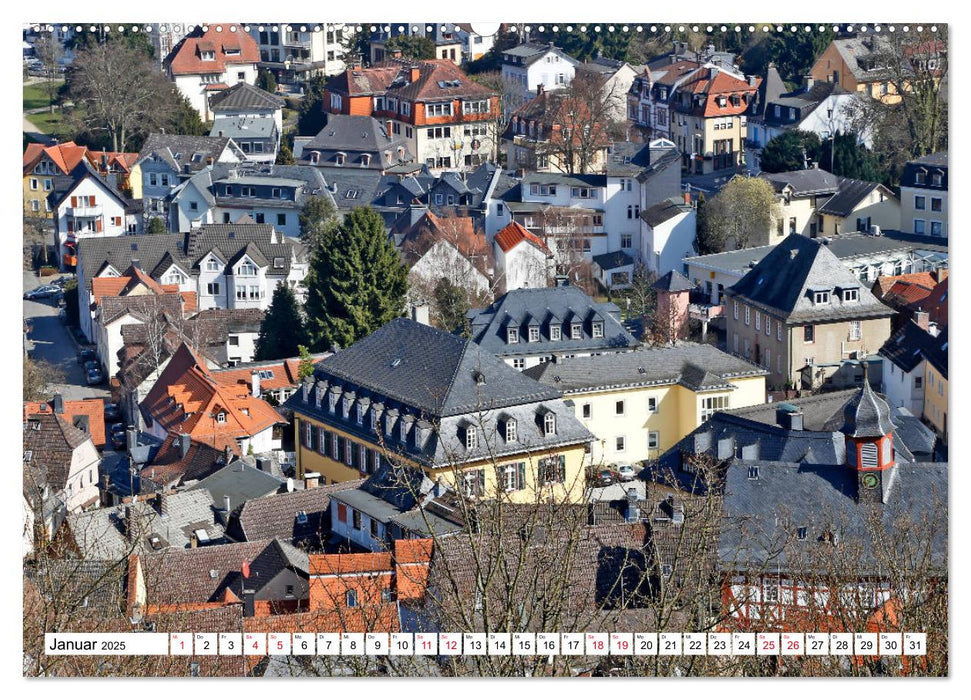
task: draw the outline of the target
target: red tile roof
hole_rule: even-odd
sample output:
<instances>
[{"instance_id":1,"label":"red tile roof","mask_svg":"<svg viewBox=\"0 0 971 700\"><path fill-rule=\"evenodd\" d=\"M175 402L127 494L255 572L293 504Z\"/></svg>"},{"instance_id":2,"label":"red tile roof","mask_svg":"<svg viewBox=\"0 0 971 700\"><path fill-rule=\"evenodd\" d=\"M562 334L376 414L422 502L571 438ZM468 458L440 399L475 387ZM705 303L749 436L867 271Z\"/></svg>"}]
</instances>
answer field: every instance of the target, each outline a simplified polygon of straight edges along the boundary
<instances>
[{"instance_id":1,"label":"red tile roof","mask_svg":"<svg viewBox=\"0 0 971 700\"><path fill-rule=\"evenodd\" d=\"M925 309L929 310L930 316L930 320L938 324L938 326L945 327L948 325L948 305L947 301L948 283L949 278L945 277L935 288L931 294L925 300Z\"/></svg>"},{"instance_id":2,"label":"red tile roof","mask_svg":"<svg viewBox=\"0 0 971 700\"><path fill-rule=\"evenodd\" d=\"M417 61L406 59L393 59L365 69L350 69L332 79L328 84L328 89L354 97L385 94L405 100L419 102L474 97L489 97L495 94L492 90L472 81L464 71L449 60L443 59ZM412 74L417 69L417 80L412 80ZM453 86L457 80L459 85Z\"/></svg>"},{"instance_id":3,"label":"red tile roof","mask_svg":"<svg viewBox=\"0 0 971 700\"><path fill-rule=\"evenodd\" d=\"M39 144L30 144L23 156L23 171L25 176L40 159L45 154L53 161L63 174L69 174L80 162L87 152L87 147L79 146L72 141L45 147Z\"/></svg>"},{"instance_id":4,"label":"red tile roof","mask_svg":"<svg viewBox=\"0 0 971 700\"><path fill-rule=\"evenodd\" d=\"M253 372L270 371L274 372L272 379L260 378L260 385L261 391L292 387L299 383L299 359L290 359L281 361L277 364L219 370L214 371L214 376L221 384L230 385L238 385L252 392L252 376Z\"/></svg>"},{"instance_id":5,"label":"red tile roof","mask_svg":"<svg viewBox=\"0 0 971 700\"><path fill-rule=\"evenodd\" d=\"M105 400L97 398L88 399L71 401L64 401L64 413L60 416L69 424L73 424L74 418L78 416L88 416L88 431L95 446L99 448L104 448L106 437L104 414ZM47 402L24 402L23 407L24 419L31 415L47 413L53 414L53 401Z\"/></svg>"},{"instance_id":6,"label":"red tile roof","mask_svg":"<svg viewBox=\"0 0 971 700\"><path fill-rule=\"evenodd\" d=\"M282 420L281 416L266 402L253 396L245 389L234 383L222 383L207 367L205 362L197 356L183 343L176 351L166 368L141 404L142 411L166 431L187 434L195 441L207 444L220 450L229 447L234 454L240 454L236 438L253 436ZM217 422L216 416L224 413L224 423Z\"/></svg>"},{"instance_id":7,"label":"red tile roof","mask_svg":"<svg viewBox=\"0 0 971 700\"><path fill-rule=\"evenodd\" d=\"M750 99L758 89L762 79L757 78L754 85L723 70L708 66L700 69L686 79L676 90L706 97L703 109L692 103L692 111L705 117L730 116L744 114L748 108ZM738 105L733 105L731 99L734 94L741 97ZM718 97L727 98L724 108L718 104Z\"/></svg>"},{"instance_id":8,"label":"red tile roof","mask_svg":"<svg viewBox=\"0 0 971 700\"><path fill-rule=\"evenodd\" d=\"M433 547L433 539L419 539L415 540L398 540L394 541L395 563L395 583L398 600L411 600L424 598L427 587L429 570Z\"/></svg>"},{"instance_id":9,"label":"red tile roof","mask_svg":"<svg viewBox=\"0 0 971 700\"><path fill-rule=\"evenodd\" d=\"M310 555L310 563L311 575L337 575L354 573L377 572L390 572L392 568L390 552L378 552L380 553Z\"/></svg>"},{"instance_id":10,"label":"red tile roof","mask_svg":"<svg viewBox=\"0 0 971 700\"><path fill-rule=\"evenodd\" d=\"M877 279L874 292L878 297L882 297L895 285L900 282L916 284L927 288L932 289L937 285L937 281L932 272L919 272L890 276L882 276Z\"/></svg>"},{"instance_id":11,"label":"red tile roof","mask_svg":"<svg viewBox=\"0 0 971 700\"><path fill-rule=\"evenodd\" d=\"M256 64L260 59L258 46L253 38L238 25L212 25L202 36L186 37L173 51L167 59L170 71L173 75L220 74L226 71L228 66L242 64ZM212 51L215 55L214 60L203 61L201 57L202 51ZM237 55L227 55L227 50L239 51ZM222 31L216 31L218 26Z\"/></svg>"},{"instance_id":12,"label":"red tile roof","mask_svg":"<svg viewBox=\"0 0 971 700\"><path fill-rule=\"evenodd\" d=\"M525 241L531 244L548 255L552 253L543 241L516 222L512 222L495 235L495 240L501 248L503 252L507 253L521 242Z\"/></svg>"}]
</instances>

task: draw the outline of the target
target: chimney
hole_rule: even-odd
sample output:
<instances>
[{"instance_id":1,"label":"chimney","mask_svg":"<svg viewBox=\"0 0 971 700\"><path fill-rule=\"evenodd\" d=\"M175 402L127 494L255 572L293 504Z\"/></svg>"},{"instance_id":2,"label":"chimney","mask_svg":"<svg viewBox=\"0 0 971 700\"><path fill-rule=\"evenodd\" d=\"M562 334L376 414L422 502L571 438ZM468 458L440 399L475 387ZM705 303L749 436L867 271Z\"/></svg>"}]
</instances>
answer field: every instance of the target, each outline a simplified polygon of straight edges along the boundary
<instances>
[{"instance_id":1,"label":"chimney","mask_svg":"<svg viewBox=\"0 0 971 700\"><path fill-rule=\"evenodd\" d=\"M198 537L193 530L190 535L190 548L194 549L198 547Z\"/></svg>"},{"instance_id":2,"label":"chimney","mask_svg":"<svg viewBox=\"0 0 971 700\"><path fill-rule=\"evenodd\" d=\"M389 119L385 121L385 127L387 134L390 138L393 132L393 124L392 120Z\"/></svg>"},{"instance_id":3,"label":"chimney","mask_svg":"<svg viewBox=\"0 0 971 700\"><path fill-rule=\"evenodd\" d=\"M916 325L925 331L929 331L929 313L925 311L919 310L914 313L914 321Z\"/></svg>"},{"instance_id":4,"label":"chimney","mask_svg":"<svg viewBox=\"0 0 971 700\"><path fill-rule=\"evenodd\" d=\"M226 514L227 520L229 514L231 510L231 499L229 495L224 495L224 510Z\"/></svg>"},{"instance_id":5,"label":"chimney","mask_svg":"<svg viewBox=\"0 0 971 700\"><path fill-rule=\"evenodd\" d=\"M186 457L188 452L191 445L191 440L189 435L184 433L179 435L179 444L181 457L184 458Z\"/></svg>"},{"instance_id":6,"label":"chimney","mask_svg":"<svg viewBox=\"0 0 971 700\"><path fill-rule=\"evenodd\" d=\"M776 412L776 421L779 426L788 430L804 430L804 415L802 411L792 404L783 403L778 405Z\"/></svg>"},{"instance_id":7,"label":"chimney","mask_svg":"<svg viewBox=\"0 0 971 700\"><path fill-rule=\"evenodd\" d=\"M258 369L251 372L251 390L252 396L256 398L260 398L261 394L260 378Z\"/></svg>"},{"instance_id":8,"label":"chimney","mask_svg":"<svg viewBox=\"0 0 971 700\"><path fill-rule=\"evenodd\" d=\"M54 413L59 414L64 414L64 401L62 396L60 393L56 393L53 398L53 409Z\"/></svg>"},{"instance_id":9,"label":"chimney","mask_svg":"<svg viewBox=\"0 0 971 700\"><path fill-rule=\"evenodd\" d=\"M107 507L110 505L109 500L110 498L109 489L111 481L109 473L102 473L100 479L99 489L100 503L102 507Z\"/></svg>"},{"instance_id":10,"label":"chimney","mask_svg":"<svg viewBox=\"0 0 971 700\"><path fill-rule=\"evenodd\" d=\"M554 278L554 286L558 287L562 287L569 286L569 277L566 275L556 275Z\"/></svg>"},{"instance_id":11,"label":"chimney","mask_svg":"<svg viewBox=\"0 0 971 700\"><path fill-rule=\"evenodd\" d=\"M410 70L410 78L409 82L413 83L418 81L420 74L420 68L417 66L412 66Z\"/></svg>"},{"instance_id":12,"label":"chimney","mask_svg":"<svg viewBox=\"0 0 971 700\"><path fill-rule=\"evenodd\" d=\"M271 468L272 460L268 457L256 457L256 465L257 469L263 472L267 473L271 473Z\"/></svg>"},{"instance_id":13,"label":"chimney","mask_svg":"<svg viewBox=\"0 0 971 700\"><path fill-rule=\"evenodd\" d=\"M244 617L255 617L255 603L254 599L255 591L251 589L245 589L241 592L243 593Z\"/></svg>"},{"instance_id":14,"label":"chimney","mask_svg":"<svg viewBox=\"0 0 971 700\"><path fill-rule=\"evenodd\" d=\"M169 509L168 498L164 491L156 492L156 507L161 517L162 516L169 516Z\"/></svg>"},{"instance_id":15,"label":"chimney","mask_svg":"<svg viewBox=\"0 0 971 700\"><path fill-rule=\"evenodd\" d=\"M310 489L317 488L320 478L320 474L315 472L307 472L305 475L305 489Z\"/></svg>"},{"instance_id":16,"label":"chimney","mask_svg":"<svg viewBox=\"0 0 971 700\"><path fill-rule=\"evenodd\" d=\"M410 305L410 312L411 320L424 325L430 325L430 306L426 303L414 303Z\"/></svg>"},{"instance_id":17,"label":"chimney","mask_svg":"<svg viewBox=\"0 0 971 700\"><path fill-rule=\"evenodd\" d=\"M232 459L233 452L230 446L226 445L224 448L224 459L226 464L228 465Z\"/></svg>"},{"instance_id":18,"label":"chimney","mask_svg":"<svg viewBox=\"0 0 971 700\"><path fill-rule=\"evenodd\" d=\"M757 80L757 76L753 75L748 75L747 78L748 85L754 87L756 84Z\"/></svg>"},{"instance_id":19,"label":"chimney","mask_svg":"<svg viewBox=\"0 0 971 700\"><path fill-rule=\"evenodd\" d=\"M126 432L126 438L127 448L130 453L138 444L137 436L137 432L133 426L129 426Z\"/></svg>"},{"instance_id":20,"label":"chimney","mask_svg":"<svg viewBox=\"0 0 971 700\"><path fill-rule=\"evenodd\" d=\"M545 90L545 87L543 83L539 83L536 88L536 93L537 97L543 95Z\"/></svg>"},{"instance_id":21,"label":"chimney","mask_svg":"<svg viewBox=\"0 0 971 700\"><path fill-rule=\"evenodd\" d=\"M683 194L684 205L689 206L691 205L691 196L690 192L685 191Z\"/></svg>"},{"instance_id":22,"label":"chimney","mask_svg":"<svg viewBox=\"0 0 971 700\"><path fill-rule=\"evenodd\" d=\"M136 531L134 508L133 504L129 503L124 506L124 524L123 524L126 540L130 543L134 543L136 536L135 529Z\"/></svg>"},{"instance_id":23,"label":"chimney","mask_svg":"<svg viewBox=\"0 0 971 700\"><path fill-rule=\"evenodd\" d=\"M637 491L634 487L626 491L626 504L625 519L627 523L632 523L640 521L640 513L638 505L638 496Z\"/></svg>"},{"instance_id":24,"label":"chimney","mask_svg":"<svg viewBox=\"0 0 971 700\"><path fill-rule=\"evenodd\" d=\"M811 75L807 75L803 77L806 91L808 91L812 89L814 85L814 80Z\"/></svg>"},{"instance_id":25,"label":"chimney","mask_svg":"<svg viewBox=\"0 0 971 700\"><path fill-rule=\"evenodd\" d=\"M934 271L933 275L935 279L938 284L942 283L948 276L948 268L940 267Z\"/></svg>"}]
</instances>

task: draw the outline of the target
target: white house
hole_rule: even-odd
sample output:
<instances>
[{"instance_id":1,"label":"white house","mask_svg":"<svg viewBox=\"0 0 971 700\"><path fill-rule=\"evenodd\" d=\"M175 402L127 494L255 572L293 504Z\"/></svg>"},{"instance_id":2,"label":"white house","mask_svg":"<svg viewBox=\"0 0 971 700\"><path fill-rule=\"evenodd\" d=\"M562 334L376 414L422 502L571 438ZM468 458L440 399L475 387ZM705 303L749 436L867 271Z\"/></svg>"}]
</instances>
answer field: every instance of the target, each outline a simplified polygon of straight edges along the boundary
<instances>
[{"instance_id":1,"label":"white house","mask_svg":"<svg viewBox=\"0 0 971 700\"><path fill-rule=\"evenodd\" d=\"M670 271L683 269L682 259L695 254L694 243L696 235L697 213L695 209L680 198L671 198L644 211L641 216L642 232L642 245L640 256L644 264L659 277Z\"/></svg>"},{"instance_id":2,"label":"white house","mask_svg":"<svg viewBox=\"0 0 971 700\"><path fill-rule=\"evenodd\" d=\"M552 253L542 240L515 222L511 222L495 235L493 242L495 261L495 274L498 293L502 294L515 289L544 287L548 285L553 270Z\"/></svg>"},{"instance_id":3,"label":"white house","mask_svg":"<svg viewBox=\"0 0 971 700\"><path fill-rule=\"evenodd\" d=\"M230 88L211 96L210 107L214 117L210 136L232 138L249 161L271 163L275 162L283 130L282 112L285 101L249 83L241 82Z\"/></svg>"},{"instance_id":4,"label":"white house","mask_svg":"<svg viewBox=\"0 0 971 700\"><path fill-rule=\"evenodd\" d=\"M255 84L260 56L256 42L239 25L224 24L209 26L208 32L198 28L179 43L165 60L165 66L180 93L188 99L193 108L197 110L204 121L211 121L213 117L209 101L212 95L240 83Z\"/></svg>"},{"instance_id":5,"label":"white house","mask_svg":"<svg viewBox=\"0 0 971 700\"><path fill-rule=\"evenodd\" d=\"M511 112L537 95L537 87L542 84L545 90L562 89L572 82L579 62L551 43L527 42L502 52L502 77L510 93L507 97L508 104L503 107L507 112Z\"/></svg>"},{"instance_id":6,"label":"white house","mask_svg":"<svg viewBox=\"0 0 971 700\"><path fill-rule=\"evenodd\" d=\"M129 232L129 228L134 225L134 219L126 213L127 201L119 192L104 181L95 173L86 160L82 160L72 172L73 182L61 195L52 194L51 203L54 219L54 240L61 269L77 266L77 249L79 241L90 238L104 238L121 236Z\"/></svg>"},{"instance_id":7,"label":"white house","mask_svg":"<svg viewBox=\"0 0 971 700\"><path fill-rule=\"evenodd\" d=\"M322 26L320 31L314 31L315 23L291 23L278 25L250 25L250 36L257 42L259 54L259 66L273 73L278 83L289 84L299 84L315 75L333 75L345 70L343 41L344 37L344 25L328 23Z\"/></svg>"},{"instance_id":8,"label":"white house","mask_svg":"<svg viewBox=\"0 0 971 700\"><path fill-rule=\"evenodd\" d=\"M925 350L930 348L937 333L937 327L929 325L927 312L917 312L914 319L908 322L884 344L878 353L885 359L882 363L882 392L891 408L904 407L916 416L922 416L924 411L924 380L926 365Z\"/></svg>"}]
</instances>

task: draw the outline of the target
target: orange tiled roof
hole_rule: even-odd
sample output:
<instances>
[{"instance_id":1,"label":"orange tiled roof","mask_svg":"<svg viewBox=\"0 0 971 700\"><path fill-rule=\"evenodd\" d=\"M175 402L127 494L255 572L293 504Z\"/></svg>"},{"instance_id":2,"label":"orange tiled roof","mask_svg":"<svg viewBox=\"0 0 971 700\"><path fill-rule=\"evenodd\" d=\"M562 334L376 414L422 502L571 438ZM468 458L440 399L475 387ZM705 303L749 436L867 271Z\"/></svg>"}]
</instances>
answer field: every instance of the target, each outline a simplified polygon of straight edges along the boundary
<instances>
[{"instance_id":1,"label":"orange tiled roof","mask_svg":"<svg viewBox=\"0 0 971 700\"><path fill-rule=\"evenodd\" d=\"M906 305L917 304L927 298L933 290L920 284L898 281L890 289L884 297L888 300L892 298L897 300Z\"/></svg>"},{"instance_id":2,"label":"orange tiled roof","mask_svg":"<svg viewBox=\"0 0 971 700\"><path fill-rule=\"evenodd\" d=\"M103 297L112 296L120 296L122 292L129 283L131 278L127 277L97 277L92 280L92 298L95 303L99 302Z\"/></svg>"},{"instance_id":3,"label":"orange tiled roof","mask_svg":"<svg viewBox=\"0 0 971 700\"><path fill-rule=\"evenodd\" d=\"M336 575L352 573L377 572L390 572L392 568L390 552L382 552L378 553L310 555L310 575Z\"/></svg>"},{"instance_id":4,"label":"orange tiled roof","mask_svg":"<svg viewBox=\"0 0 971 700\"><path fill-rule=\"evenodd\" d=\"M395 563L395 579L397 596L399 600L411 600L423 598L426 592L433 545L433 539L418 539L414 540L398 540L394 541Z\"/></svg>"},{"instance_id":5,"label":"orange tiled roof","mask_svg":"<svg viewBox=\"0 0 971 700\"><path fill-rule=\"evenodd\" d=\"M217 381L204 362L183 343L176 351L166 368L141 404L142 409L167 432L187 433L192 440L206 444L221 450L228 447L236 454L240 453L236 438L252 436L282 420L278 413L266 402L253 396L244 388ZM220 414L225 419L221 423L216 419Z\"/></svg>"},{"instance_id":6,"label":"orange tiled roof","mask_svg":"<svg viewBox=\"0 0 971 700\"><path fill-rule=\"evenodd\" d=\"M216 25L212 25L201 37L187 37L173 51L168 60L170 69L173 75L183 75L224 73L229 65L242 64L254 64L260 61L259 49L254 39L240 27L236 27L237 31L231 31L232 24L221 25L222 31L216 32ZM201 54L203 50L214 52L215 56L213 61L202 61ZM239 51L237 55L227 55L227 50Z\"/></svg>"},{"instance_id":7,"label":"orange tiled roof","mask_svg":"<svg viewBox=\"0 0 971 700\"><path fill-rule=\"evenodd\" d=\"M104 414L105 401L99 398L70 401L64 401L64 412L61 417L69 424L73 424L74 418L78 416L88 416L88 431L95 446L102 449L105 445L106 437ZM23 407L24 420L29 416L44 413L53 414L53 401L46 402L24 402Z\"/></svg>"},{"instance_id":8,"label":"orange tiled roof","mask_svg":"<svg viewBox=\"0 0 971 700\"><path fill-rule=\"evenodd\" d=\"M53 161L63 174L69 174L80 162L87 152L86 147L77 145L72 141L45 147L38 144L31 144L24 153L23 162L23 169L25 176L40 159L45 154Z\"/></svg>"},{"instance_id":9,"label":"orange tiled roof","mask_svg":"<svg viewBox=\"0 0 971 700\"><path fill-rule=\"evenodd\" d=\"M550 256L550 251L543 241L516 222L512 222L495 235L495 240L503 251L507 253L522 241L526 241L545 253Z\"/></svg>"},{"instance_id":10,"label":"orange tiled roof","mask_svg":"<svg viewBox=\"0 0 971 700\"><path fill-rule=\"evenodd\" d=\"M704 109L700 111L704 117L713 117L739 115L745 113L749 105L747 97L753 95L758 89L762 79L758 78L753 86L744 80L734 76L722 69L717 69L712 78L713 67L703 67L690 76L687 80L678 87L678 91L706 95ZM738 105L733 105L730 98L733 94L743 96ZM727 97L725 107L719 106L717 101L718 97ZM692 104L693 111L698 111L696 106Z\"/></svg>"},{"instance_id":11,"label":"orange tiled roof","mask_svg":"<svg viewBox=\"0 0 971 700\"><path fill-rule=\"evenodd\" d=\"M396 632L400 630L400 622L397 603L391 602L352 608L344 608L336 610L318 610L307 612L250 617L244 619L244 630L251 633L288 632L348 632L355 633L378 632Z\"/></svg>"},{"instance_id":12,"label":"orange tiled roof","mask_svg":"<svg viewBox=\"0 0 971 700\"><path fill-rule=\"evenodd\" d=\"M286 360L274 365L262 365L255 367L215 371L214 376L217 381L228 386L244 386L248 392L252 390L252 372L268 370L273 371L273 379L260 379L261 390L271 390L295 386L299 381L298 376L299 360Z\"/></svg>"},{"instance_id":13,"label":"orange tiled roof","mask_svg":"<svg viewBox=\"0 0 971 700\"><path fill-rule=\"evenodd\" d=\"M883 297L893 286L899 282L914 283L932 289L938 284L932 272L918 272L899 275L889 276L881 276L876 280L877 295Z\"/></svg>"}]
</instances>

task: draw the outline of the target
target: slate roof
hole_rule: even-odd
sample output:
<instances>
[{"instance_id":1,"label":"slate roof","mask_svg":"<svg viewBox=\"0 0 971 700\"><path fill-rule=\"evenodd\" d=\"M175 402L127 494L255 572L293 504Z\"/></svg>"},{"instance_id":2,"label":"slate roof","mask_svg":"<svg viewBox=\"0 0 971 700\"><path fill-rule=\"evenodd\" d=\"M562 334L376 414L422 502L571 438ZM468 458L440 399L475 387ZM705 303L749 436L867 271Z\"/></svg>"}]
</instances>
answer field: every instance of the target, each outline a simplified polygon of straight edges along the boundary
<instances>
[{"instance_id":1,"label":"slate roof","mask_svg":"<svg viewBox=\"0 0 971 700\"><path fill-rule=\"evenodd\" d=\"M275 493L285 484L283 480L249 465L241 460L237 459L211 474L192 486L189 490L205 489L210 494L212 501L220 507L224 506L226 496L230 497L230 510L247 501Z\"/></svg>"},{"instance_id":2,"label":"slate roof","mask_svg":"<svg viewBox=\"0 0 971 700\"><path fill-rule=\"evenodd\" d=\"M380 170L394 163L412 160L408 140L388 133L383 123L374 117L363 115L328 114L325 126L303 148L305 160L311 151L321 151L319 165L323 166L331 162L335 153L344 153L347 157L348 168L362 166L352 154L365 153L372 155L368 168ZM390 163L385 160L384 152L389 150L393 152L393 159ZM396 151L399 146L405 147L405 158L399 158Z\"/></svg>"},{"instance_id":3,"label":"slate roof","mask_svg":"<svg viewBox=\"0 0 971 700\"><path fill-rule=\"evenodd\" d=\"M54 190L48 197L52 210L56 210L58 206L69 198L71 194L81 183L89 180L98 184L107 194L115 199L123 208L127 208L130 202L112 183L102 178L93 165L86 159L82 159L69 174L70 182L63 190Z\"/></svg>"},{"instance_id":4,"label":"slate roof","mask_svg":"<svg viewBox=\"0 0 971 700\"><path fill-rule=\"evenodd\" d=\"M853 437L878 437L890 434L895 427L892 422L890 409L886 401L875 394L870 385L869 381L864 380L862 390L856 393L844 408L844 423L840 430L843 434Z\"/></svg>"},{"instance_id":5,"label":"slate roof","mask_svg":"<svg viewBox=\"0 0 971 700\"><path fill-rule=\"evenodd\" d=\"M276 123L272 116L261 116L257 117L251 116L242 117L238 116L220 116L216 115L209 135L222 136L235 139L252 139L256 138L269 139L275 139L278 135Z\"/></svg>"},{"instance_id":6,"label":"slate roof","mask_svg":"<svg viewBox=\"0 0 971 700\"><path fill-rule=\"evenodd\" d=\"M661 225L679 215L691 211L690 205L685 205L682 198L672 197L656 204L641 212L640 216L643 221L653 228Z\"/></svg>"},{"instance_id":7,"label":"slate roof","mask_svg":"<svg viewBox=\"0 0 971 700\"><path fill-rule=\"evenodd\" d=\"M832 42L849 71L858 82L870 82L878 80L886 80L890 75L885 65L886 61L880 60L880 56L893 51L889 41L880 36L859 36L855 37L834 39ZM875 65L869 65L873 60L877 61Z\"/></svg>"},{"instance_id":8,"label":"slate roof","mask_svg":"<svg viewBox=\"0 0 971 700\"><path fill-rule=\"evenodd\" d=\"M807 321L816 322L885 317L894 312L878 301L831 251L826 245L798 234L791 234L759 261L757 265L726 291L727 295L767 310L791 323ZM830 290L829 304L813 304L813 290ZM857 289L857 300L844 302L836 289Z\"/></svg>"},{"instance_id":9,"label":"slate roof","mask_svg":"<svg viewBox=\"0 0 971 700\"><path fill-rule=\"evenodd\" d=\"M203 490L166 494L168 516L161 516L153 500L130 504L137 529L138 536L134 545L128 541L125 532L125 505L69 515L66 522L81 557L87 559L116 560L132 552L150 552L155 550L151 540L157 536L160 548L189 548L191 534L197 530L205 530L211 542L217 542L223 539L223 526L214 521L214 505L208 493Z\"/></svg>"},{"instance_id":10,"label":"slate roof","mask_svg":"<svg viewBox=\"0 0 971 700\"><path fill-rule=\"evenodd\" d=\"M620 351L632 349L639 344L618 320L620 310L612 303L599 304L575 286L568 285L549 288L510 290L487 308L469 310L467 317L471 325L472 339L485 350L500 357L531 354L565 352L584 350L611 350ZM575 320L582 323L581 338L576 340L570 339L570 326L566 325L561 332L561 341L549 340L549 322L568 324ZM528 342L527 325L530 321L540 325L540 342ZM520 343L508 344L506 330L510 323L520 329ZM604 321L604 333L602 338L593 338L591 325L594 318Z\"/></svg>"},{"instance_id":11,"label":"slate roof","mask_svg":"<svg viewBox=\"0 0 971 700\"><path fill-rule=\"evenodd\" d=\"M948 330L946 326L925 350L925 357L943 377L946 381L948 377Z\"/></svg>"},{"instance_id":12,"label":"slate roof","mask_svg":"<svg viewBox=\"0 0 971 700\"><path fill-rule=\"evenodd\" d=\"M786 186L792 187L794 196L799 197L812 196L835 193L839 188L841 178L827 171L817 168L804 169L779 173L761 173L760 176L769 182L777 192L782 192Z\"/></svg>"},{"instance_id":13,"label":"slate roof","mask_svg":"<svg viewBox=\"0 0 971 700\"><path fill-rule=\"evenodd\" d=\"M37 485L46 484L55 491L65 488L72 464L74 451L91 437L58 415L49 412L30 415L25 422L23 430L24 470L29 471L34 475L32 479ZM30 462L25 458L30 451Z\"/></svg>"},{"instance_id":14,"label":"slate roof","mask_svg":"<svg viewBox=\"0 0 971 700\"><path fill-rule=\"evenodd\" d=\"M654 290L669 292L682 292L694 290L695 286L683 275L675 270L671 270L656 281L652 286Z\"/></svg>"},{"instance_id":15,"label":"slate roof","mask_svg":"<svg viewBox=\"0 0 971 700\"><path fill-rule=\"evenodd\" d=\"M625 251L616 251L593 256L592 261L605 271L633 265L635 261Z\"/></svg>"},{"instance_id":16,"label":"slate roof","mask_svg":"<svg viewBox=\"0 0 971 700\"><path fill-rule=\"evenodd\" d=\"M214 95L210 99L210 108L215 113L226 111L256 110L272 112L283 107L285 103L284 100L258 87L244 82L240 82L233 86Z\"/></svg>"},{"instance_id":17,"label":"slate roof","mask_svg":"<svg viewBox=\"0 0 971 700\"><path fill-rule=\"evenodd\" d=\"M820 213L843 217L850 216L857 205L875 189L883 187L876 183L846 178L842 178L837 192L821 206L816 210Z\"/></svg>"},{"instance_id":18,"label":"slate roof","mask_svg":"<svg viewBox=\"0 0 971 700\"><path fill-rule=\"evenodd\" d=\"M570 393L613 388L628 388L681 383L696 390L703 381L713 382L712 386L734 388L730 381L735 378L766 375L766 371L742 359L721 351L712 345L684 343L669 347L665 346L649 347L626 353L560 359L528 368L523 373L545 385Z\"/></svg>"},{"instance_id":19,"label":"slate roof","mask_svg":"<svg viewBox=\"0 0 971 700\"><path fill-rule=\"evenodd\" d=\"M558 54L563 59L575 66L581 65L578 61L558 47L555 46L550 43L530 42L525 42L502 52L502 56L517 57L522 57L524 61L523 65L528 66L534 63L551 50Z\"/></svg>"},{"instance_id":20,"label":"slate roof","mask_svg":"<svg viewBox=\"0 0 971 700\"><path fill-rule=\"evenodd\" d=\"M249 541L278 538L295 542L305 542L314 546L319 545L321 539L326 539L330 529L330 501L334 493L359 487L365 480L354 480L308 489L297 490L289 493L278 493L248 500L234 509L226 532L235 539ZM301 510L307 515L307 523L297 522L297 515Z\"/></svg>"},{"instance_id":21,"label":"slate roof","mask_svg":"<svg viewBox=\"0 0 971 700\"><path fill-rule=\"evenodd\" d=\"M906 163L901 178L900 186L941 191L947 192L948 188L948 152L931 154ZM938 172L942 175L941 185L935 185L931 175ZM917 183L916 176L919 171L926 172L924 183Z\"/></svg>"},{"instance_id":22,"label":"slate roof","mask_svg":"<svg viewBox=\"0 0 971 700\"><path fill-rule=\"evenodd\" d=\"M135 163L137 165L154 154L158 156L170 166L173 170L181 175L188 173L195 173L207 166L207 159L218 160L226 149L240 150L228 137L208 136L194 136L174 134L152 133L145 141ZM242 151L238 156L243 157Z\"/></svg>"},{"instance_id":23,"label":"slate roof","mask_svg":"<svg viewBox=\"0 0 971 700\"><path fill-rule=\"evenodd\" d=\"M755 116L764 116L767 112L768 104L776 99L786 92L784 83L774 63L770 63L767 67L765 76L760 85L757 93L758 99L757 103L758 108Z\"/></svg>"},{"instance_id":24,"label":"slate roof","mask_svg":"<svg viewBox=\"0 0 971 700\"><path fill-rule=\"evenodd\" d=\"M327 184L318 169L307 165L284 165L245 162L241 163L216 163L196 173L183 187L191 183L207 200L210 205L250 209L259 206L302 208L311 196L327 196ZM217 184L238 184L290 187L295 189L295 200L226 195ZM174 191L172 196L176 201L185 189Z\"/></svg>"}]
</instances>

